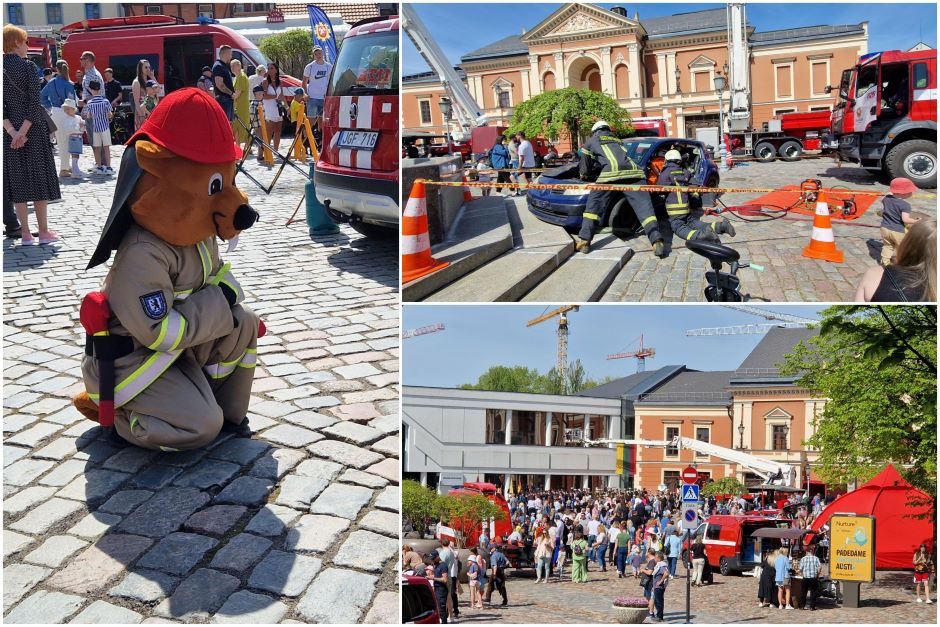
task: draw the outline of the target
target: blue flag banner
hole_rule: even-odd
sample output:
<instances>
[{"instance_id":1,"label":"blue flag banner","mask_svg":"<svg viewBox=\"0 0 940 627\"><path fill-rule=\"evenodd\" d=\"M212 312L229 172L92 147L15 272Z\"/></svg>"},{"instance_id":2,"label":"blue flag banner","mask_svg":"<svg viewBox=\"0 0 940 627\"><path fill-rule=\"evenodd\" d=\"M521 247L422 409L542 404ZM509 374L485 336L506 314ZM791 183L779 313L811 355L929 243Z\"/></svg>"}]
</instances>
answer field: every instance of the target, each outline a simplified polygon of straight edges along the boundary
<instances>
[{"instance_id":1,"label":"blue flag banner","mask_svg":"<svg viewBox=\"0 0 940 627\"><path fill-rule=\"evenodd\" d=\"M310 20L313 44L322 47L324 54L324 60L331 64L335 64L337 56L337 47L330 19L328 17L322 9L314 5L307 5Z\"/></svg>"}]
</instances>

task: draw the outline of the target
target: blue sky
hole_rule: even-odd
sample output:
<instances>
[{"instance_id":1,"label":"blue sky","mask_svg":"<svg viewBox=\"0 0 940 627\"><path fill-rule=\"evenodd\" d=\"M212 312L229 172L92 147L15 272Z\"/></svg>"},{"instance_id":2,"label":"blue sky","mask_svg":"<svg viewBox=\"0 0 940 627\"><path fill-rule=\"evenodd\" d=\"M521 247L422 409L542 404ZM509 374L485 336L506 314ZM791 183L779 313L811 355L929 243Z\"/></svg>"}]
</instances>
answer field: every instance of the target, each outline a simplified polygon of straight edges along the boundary
<instances>
[{"instance_id":1,"label":"blue sky","mask_svg":"<svg viewBox=\"0 0 940 627\"><path fill-rule=\"evenodd\" d=\"M869 20L869 50L908 49L920 40L936 48L937 40L937 11L935 2L913 3L861 3L857 2L803 3L789 3L747 2L747 20L760 31L815 25L853 24ZM476 2L471 4L453 3L414 3L418 13L450 60L457 65L461 55L513 34L520 34L523 28L529 30L562 5L557 3L498 3ZM624 6L631 17L638 10L641 19L684 12L725 7L719 3L643 3L635 2L597 3L602 7ZM428 69L406 35L404 39L404 74L422 72Z\"/></svg>"},{"instance_id":2,"label":"blue sky","mask_svg":"<svg viewBox=\"0 0 940 627\"><path fill-rule=\"evenodd\" d=\"M761 323L766 321L757 316L714 305L583 305L580 310L569 315L569 361L580 359L590 377L599 379L605 376L625 376L636 372L636 359L606 360L608 354L635 350L640 333L644 334L644 345L657 349L655 357L647 359L647 369L683 364L699 370L735 370L760 339L762 335L741 335L726 337L685 337L685 330L692 328ZM545 372L555 364L557 322L549 321L527 328L526 322L555 307L520 305L405 305L403 309L403 328L409 330L442 322L446 330L404 340L403 363L403 380L406 385L450 387L474 381L492 365L522 365ZM824 307L819 305L771 305L766 310L817 319Z\"/></svg>"}]
</instances>

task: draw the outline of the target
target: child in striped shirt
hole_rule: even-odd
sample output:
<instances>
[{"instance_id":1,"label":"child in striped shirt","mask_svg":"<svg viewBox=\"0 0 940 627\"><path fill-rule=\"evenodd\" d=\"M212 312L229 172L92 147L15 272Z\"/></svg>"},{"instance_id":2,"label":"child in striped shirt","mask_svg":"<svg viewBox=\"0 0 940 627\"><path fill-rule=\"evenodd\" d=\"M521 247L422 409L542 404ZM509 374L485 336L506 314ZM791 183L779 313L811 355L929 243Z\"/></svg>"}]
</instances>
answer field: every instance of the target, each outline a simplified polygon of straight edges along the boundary
<instances>
[{"instance_id":1,"label":"child in striped shirt","mask_svg":"<svg viewBox=\"0 0 940 627\"><path fill-rule=\"evenodd\" d=\"M89 127L92 147L96 165L92 172L101 175L113 175L114 171L110 164L110 150L111 144L110 121L113 116L113 110L111 104L105 97L101 95L102 87L100 81L93 80L88 83L88 89L92 96L86 103L82 113L83 117L90 122Z\"/></svg>"}]
</instances>

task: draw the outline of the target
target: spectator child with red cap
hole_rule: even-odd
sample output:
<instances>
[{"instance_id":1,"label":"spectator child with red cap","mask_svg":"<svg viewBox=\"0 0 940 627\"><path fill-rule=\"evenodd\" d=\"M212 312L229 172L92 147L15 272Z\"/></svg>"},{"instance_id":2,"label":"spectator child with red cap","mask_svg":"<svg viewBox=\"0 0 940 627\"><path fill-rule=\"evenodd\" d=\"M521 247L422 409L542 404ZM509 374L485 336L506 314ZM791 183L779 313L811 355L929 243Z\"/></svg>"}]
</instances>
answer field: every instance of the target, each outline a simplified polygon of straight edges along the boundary
<instances>
[{"instance_id":1,"label":"spectator child with red cap","mask_svg":"<svg viewBox=\"0 0 940 627\"><path fill-rule=\"evenodd\" d=\"M880 227L883 245L881 257L881 263L884 267L890 264L905 234L907 227L916 223L917 219L911 216L912 207L907 201L917 189L911 180L903 178L894 178L890 184L890 194L883 199L883 206L881 228Z\"/></svg>"}]
</instances>

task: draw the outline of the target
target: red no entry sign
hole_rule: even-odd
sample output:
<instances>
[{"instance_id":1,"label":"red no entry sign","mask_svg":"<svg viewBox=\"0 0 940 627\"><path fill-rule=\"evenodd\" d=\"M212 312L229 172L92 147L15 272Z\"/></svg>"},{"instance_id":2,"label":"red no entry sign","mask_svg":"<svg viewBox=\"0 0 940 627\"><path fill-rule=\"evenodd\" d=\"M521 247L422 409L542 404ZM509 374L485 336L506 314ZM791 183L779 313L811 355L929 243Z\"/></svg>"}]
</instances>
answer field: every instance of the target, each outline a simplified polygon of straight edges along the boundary
<instances>
[{"instance_id":1,"label":"red no entry sign","mask_svg":"<svg viewBox=\"0 0 940 627\"><path fill-rule=\"evenodd\" d=\"M698 478L698 473L695 468L690 466L684 469L681 475L684 482L688 484L691 484L696 482Z\"/></svg>"}]
</instances>

